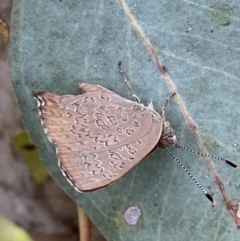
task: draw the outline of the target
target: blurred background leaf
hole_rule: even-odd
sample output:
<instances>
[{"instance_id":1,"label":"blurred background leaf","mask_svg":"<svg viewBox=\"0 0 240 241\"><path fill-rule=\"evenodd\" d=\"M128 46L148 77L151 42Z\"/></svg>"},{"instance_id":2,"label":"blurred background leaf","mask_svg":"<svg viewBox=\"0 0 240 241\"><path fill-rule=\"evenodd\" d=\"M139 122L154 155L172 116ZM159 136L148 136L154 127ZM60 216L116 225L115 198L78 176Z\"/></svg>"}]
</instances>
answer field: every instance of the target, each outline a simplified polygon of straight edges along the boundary
<instances>
[{"instance_id":1,"label":"blurred background leaf","mask_svg":"<svg viewBox=\"0 0 240 241\"><path fill-rule=\"evenodd\" d=\"M13 143L16 148L23 156L27 166L28 166L30 172L34 178L36 182L37 183L41 183L48 179L49 175L47 171L43 165L39 157L39 153L37 148L33 145L29 138L28 134L26 131L22 131L13 137Z\"/></svg>"},{"instance_id":2,"label":"blurred background leaf","mask_svg":"<svg viewBox=\"0 0 240 241\"><path fill-rule=\"evenodd\" d=\"M7 219L0 215L0 241L17 241L15 240L22 241L33 241L26 231L9 221Z\"/></svg>"}]
</instances>

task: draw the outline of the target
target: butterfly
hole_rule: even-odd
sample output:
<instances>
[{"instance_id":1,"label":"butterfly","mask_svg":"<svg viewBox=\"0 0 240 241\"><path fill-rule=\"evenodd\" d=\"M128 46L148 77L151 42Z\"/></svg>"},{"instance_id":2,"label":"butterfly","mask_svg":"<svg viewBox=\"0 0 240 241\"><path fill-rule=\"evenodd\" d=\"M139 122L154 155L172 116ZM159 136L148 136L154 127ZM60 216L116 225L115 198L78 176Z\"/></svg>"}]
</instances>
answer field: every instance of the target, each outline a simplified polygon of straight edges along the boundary
<instances>
[{"instance_id":1,"label":"butterfly","mask_svg":"<svg viewBox=\"0 0 240 241\"><path fill-rule=\"evenodd\" d=\"M178 147L200 155L210 157L224 162L235 168L240 168L228 160L192 150L179 144L175 134L169 123L166 119L166 107L170 99L175 93L170 94L163 105L161 116L153 107L151 103L149 106L144 106L136 95L132 91L120 62L119 65L119 70L134 100L126 99L114 92L102 86L88 83L79 83L78 85L82 94L78 95L59 95L48 92L36 92L33 95L37 102L38 111L43 129L49 141L55 145L59 166L63 174L71 185L80 192L92 191L107 186L121 177L153 151L157 147L166 148L171 155L182 167L210 201L215 204L215 200L202 187L185 167L172 153L167 147L172 146Z\"/></svg>"},{"instance_id":2,"label":"butterfly","mask_svg":"<svg viewBox=\"0 0 240 241\"><path fill-rule=\"evenodd\" d=\"M81 95L59 95L47 92L38 92L33 94L36 100L43 129L47 136L48 140L54 144L58 158L58 163L64 175L70 183L77 191L88 191L100 188L110 184L122 176L154 150L157 145L163 146L167 146L178 143L173 130L170 126L169 122L150 106L145 106L138 102L126 99L104 87L97 85L86 83L79 83L79 87L82 93Z\"/></svg>"}]
</instances>

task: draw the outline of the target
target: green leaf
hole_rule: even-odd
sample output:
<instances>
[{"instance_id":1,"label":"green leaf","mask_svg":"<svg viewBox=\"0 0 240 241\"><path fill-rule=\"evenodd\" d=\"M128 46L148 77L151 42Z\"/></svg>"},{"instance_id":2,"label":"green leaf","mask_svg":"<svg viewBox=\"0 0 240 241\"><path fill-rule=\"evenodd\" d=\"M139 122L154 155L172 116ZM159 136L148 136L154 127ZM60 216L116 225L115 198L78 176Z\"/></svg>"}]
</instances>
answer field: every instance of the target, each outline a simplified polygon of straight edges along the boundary
<instances>
[{"instance_id":1,"label":"green leaf","mask_svg":"<svg viewBox=\"0 0 240 241\"><path fill-rule=\"evenodd\" d=\"M152 99L156 110L160 111L167 95L174 90L178 93L176 97L167 107L168 119L173 127L181 144L197 150L207 150L214 155L226 158L239 164L240 148L240 121L239 95L240 85L239 56L240 52L239 5L216 4L212 1L127 1L124 6L122 0L114 1L79 1L75 0L65 1L46 1L15 1L12 18L10 51L13 83L18 103L21 110L24 122L32 140L39 149L44 164L58 184L68 193L70 197L83 207L96 225L108 240L166 240L226 240L226 236L231 241L239 240L239 232L237 228L240 224L236 214L238 206L232 206L229 201L239 201L240 173L220 162L214 160L214 169L201 157L176 148L170 148L173 152L217 201L217 205L213 208L211 204L181 168L164 149L157 149L119 180L106 188L93 192L79 194L68 183L59 170L54 147L49 143L41 127L35 103L32 97L32 91L48 91L59 94L79 94L77 83L83 81L102 85L127 98L131 98L117 70L117 63L121 60L133 90L146 106ZM137 225L128 225L129 215L133 218L137 216ZM160 74L159 62L163 63L168 74Z\"/></svg>"},{"instance_id":2,"label":"green leaf","mask_svg":"<svg viewBox=\"0 0 240 241\"><path fill-rule=\"evenodd\" d=\"M23 241L33 241L30 236L25 230L20 227L16 226L16 225L5 218L1 215L0 216L0 241L16 241L14 240Z\"/></svg>"},{"instance_id":3,"label":"green leaf","mask_svg":"<svg viewBox=\"0 0 240 241\"><path fill-rule=\"evenodd\" d=\"M41 183L45 181L49 178L49 175L47 171L40 160L37 148L32 144L26 131L22 131L14 136L13 139L13 143L16 148L22 155L23 156L31 174L34 178L35 182L40 184Z\"/></svg>"}]
</instances>

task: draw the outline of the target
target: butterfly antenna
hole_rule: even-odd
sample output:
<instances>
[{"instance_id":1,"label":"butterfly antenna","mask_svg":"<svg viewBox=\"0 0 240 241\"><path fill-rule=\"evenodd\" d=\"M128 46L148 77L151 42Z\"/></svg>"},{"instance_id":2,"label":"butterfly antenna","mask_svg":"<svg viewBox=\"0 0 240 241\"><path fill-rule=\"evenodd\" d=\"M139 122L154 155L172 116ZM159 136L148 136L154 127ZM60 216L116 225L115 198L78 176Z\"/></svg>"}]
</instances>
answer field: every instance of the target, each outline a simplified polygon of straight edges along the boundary
<instances>
[{"instance_id":1,"label":"butterfly antenna","mask_svg":"<svg viewBox=\"0 0 240 241\"><path fill-rule=\"evenodd\" d=\"M200 152L196 151L186 147L179 144L176 144L175 147L183 149L193 153L196 154L207 157L217 160L219 160L224 162L230 166L237 169L240 169L240 167L235 164L234 163L222 158L217 157L209 154L207 154Z\"/></svg>"},{"instance_id":2,"label":"butterfly antenna","mask_svg":"<svg viewBox=\"0 0 240 241\"><path fill-rule=\"evenodd\" d=\"M188 170L180 161L167 147L165 147L166 149L169 153L174 159L185 171L189 176L195 183L200 189L203 193L212 203L214 205L216 204L216 200L208 193L206 191L199 183L196 178L192 176L192 175Z\"/></svg>"}]
</instances>

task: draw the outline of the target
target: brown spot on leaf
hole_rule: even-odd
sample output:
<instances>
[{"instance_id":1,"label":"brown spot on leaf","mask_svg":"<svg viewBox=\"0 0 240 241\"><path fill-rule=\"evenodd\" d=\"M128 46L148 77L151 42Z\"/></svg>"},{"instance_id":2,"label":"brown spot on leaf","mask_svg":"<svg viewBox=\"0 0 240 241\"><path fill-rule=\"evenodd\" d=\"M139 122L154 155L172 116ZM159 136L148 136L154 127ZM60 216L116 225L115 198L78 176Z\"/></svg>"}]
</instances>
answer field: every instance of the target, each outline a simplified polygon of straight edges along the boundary
<instances>
[{"instance_id":1,"label":"brown spot on leaf","mask_svg":"<svg viewBox=\"0 0 240 241\"><path fill-rule=\"evenodd\" d=\"M23 149L28 150L34 150L37 148L33 145L31 144L27 144L20 147Z\"/></svg>"}]
</instances>

